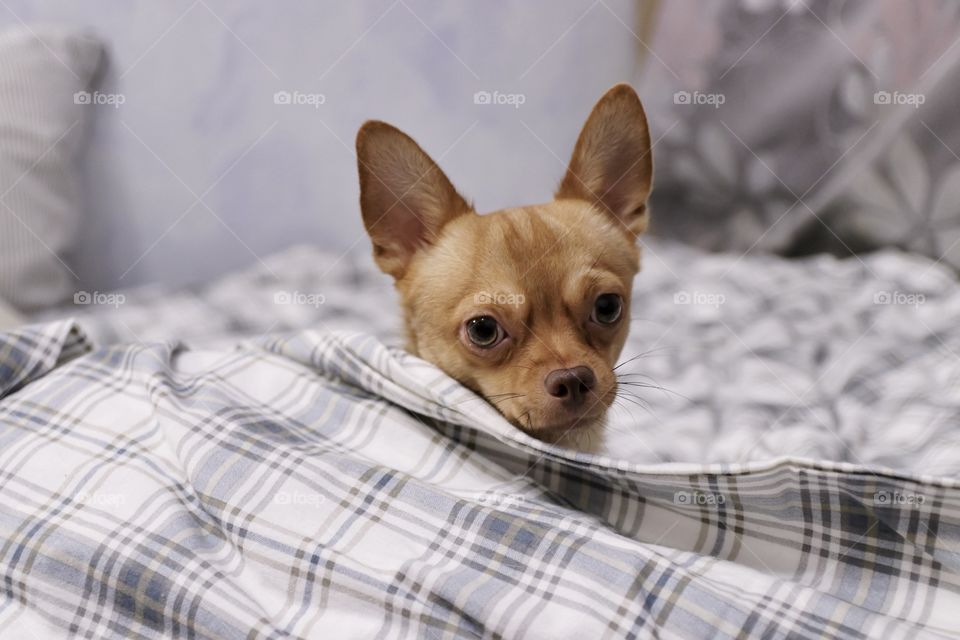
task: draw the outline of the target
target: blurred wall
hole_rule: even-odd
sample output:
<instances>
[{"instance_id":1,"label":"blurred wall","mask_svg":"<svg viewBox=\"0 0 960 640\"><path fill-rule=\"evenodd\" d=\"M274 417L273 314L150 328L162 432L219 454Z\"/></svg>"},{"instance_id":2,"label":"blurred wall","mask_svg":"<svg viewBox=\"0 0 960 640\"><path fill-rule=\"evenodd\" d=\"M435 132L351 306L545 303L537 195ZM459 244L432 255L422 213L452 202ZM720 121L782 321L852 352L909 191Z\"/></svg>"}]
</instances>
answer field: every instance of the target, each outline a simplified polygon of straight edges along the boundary
<instances>
[{"instance_id":1,"label":"blurred wall","mask_svg":"<svg viewBox=\"0 0 960 640\"><path fill-rule=\"evenodd\" d=\"M0 27L44 23L85 25L108 41L111 57L98 90L123 96L123 105L99 105L83 162L86 191L84 232L74 263L86 284L101 290L151 281L177 284L205 280L296 243L314 243L338 252L370 251L360 223L353 142L356 130L368 118L389 120L415 137L481 211L550 199L588 109L608 86L635 76L638 49L634 0L578 1L574 0L492 1L476 3L415 0L242 2L222 0L137 1L7 0L0 5ZM504 104L476 104L476 92L519 94Z\"/></svg>"}]
</instances>

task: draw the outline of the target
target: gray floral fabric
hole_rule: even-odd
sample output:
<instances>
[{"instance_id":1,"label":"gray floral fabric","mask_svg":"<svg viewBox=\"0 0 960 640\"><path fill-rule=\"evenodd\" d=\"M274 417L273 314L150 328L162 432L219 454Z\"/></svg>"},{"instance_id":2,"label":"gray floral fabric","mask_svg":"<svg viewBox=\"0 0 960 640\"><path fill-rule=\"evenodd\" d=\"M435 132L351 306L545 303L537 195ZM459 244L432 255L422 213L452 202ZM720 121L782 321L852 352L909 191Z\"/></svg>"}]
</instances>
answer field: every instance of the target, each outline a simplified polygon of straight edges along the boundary
<instances>
[{"instance_id":1,"label":"gray floral fabric","mask_svg":"<svg viewBox=\"0 0 960 640\"><path fill-rule=\"evenodd\" d=\"M770 251L792 255L828 251L843 255L885 247L899 247L960 267L960 127L955 116L960 87L960 4L951 1L919 0L915 2L847 0L726 0L715 3L663 2L652 47L657 56L647 56L642 87L659 140L653 231L711 250Z\"/></svg>"}]
</instances>

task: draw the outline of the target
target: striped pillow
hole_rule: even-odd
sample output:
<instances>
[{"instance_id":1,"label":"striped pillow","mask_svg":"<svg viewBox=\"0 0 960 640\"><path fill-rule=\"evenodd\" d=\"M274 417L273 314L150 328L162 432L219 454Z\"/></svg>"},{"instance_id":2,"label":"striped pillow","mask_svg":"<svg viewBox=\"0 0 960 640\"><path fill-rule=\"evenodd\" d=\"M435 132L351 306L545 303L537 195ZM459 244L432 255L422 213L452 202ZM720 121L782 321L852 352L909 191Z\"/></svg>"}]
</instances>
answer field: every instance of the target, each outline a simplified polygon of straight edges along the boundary
<instances>
[{"instance_id":1,"label":"striped pillow","mask_svg":"<svg viewBox=\"0 0 960 640\"><path fill-rule=\"evenodd\" d=\"M76 159L86 122L92 112L75 94L86 90L100 63L104 49L98 40L74 30L38 27L17 29L0 33L0 296L23 311L34 311L64 301L76 287L75 278L64 257L71 250L80 222L80 213Z\"/></svg>"}]
</instances>

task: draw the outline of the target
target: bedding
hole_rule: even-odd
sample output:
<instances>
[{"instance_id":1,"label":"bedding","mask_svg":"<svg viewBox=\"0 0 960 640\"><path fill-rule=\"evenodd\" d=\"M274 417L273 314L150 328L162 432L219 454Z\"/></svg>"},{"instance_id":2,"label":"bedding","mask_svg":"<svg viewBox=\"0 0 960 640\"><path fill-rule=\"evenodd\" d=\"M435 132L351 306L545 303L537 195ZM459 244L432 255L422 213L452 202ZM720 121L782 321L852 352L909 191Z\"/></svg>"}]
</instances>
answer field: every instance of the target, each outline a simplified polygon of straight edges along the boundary
<instances>
[{"instance_id":1,"label":"bedding","mask_svg":"<svg viewBox=\"0 0 960 640\"><path fill-rule=\"evenodd\" d=\"M400 327L392 283L373 267L370 258L326 253L309 246L296 246L257 261L253 266L222 277L209 283L183 288L153 284L116 292L85 290L70 304L31 316L35 322L74 316L95 344L175 339L206 347L229 347L239 339L308 327L321 322L329 329L362 328L394 343L398 341Z\"/></svg>"},{"instance_id":2,"label":"bedding","mask_svg":"<svg viewBox=\"0 0 960 640\"><path fill-rule=\"evenodd\" d=\"M960 470L960 413L957 409L960 342L955 320L960 314L960 288L947 266L893 249L845 260L824 256L793 261L771 256L714 255L672 242L645 240L643 268L635 283L631 333L621 359L642 356L617 371L630 373L625 382L656 385L663 389L628 386L640 399L616 404L609 417L618 452L638 462L691 461L714 462L760 460L785 455L923 469L951 476ZM297 329L362 330L393 346L402 346L400 320L392 285L366 255L337 256L302 245L267 258L248 269L190 290L149 287L123 292L121 300L90 291L89 302L33 317L37 321L73 316L95 344L176 339L203 348L230 349L238 340Z\"/></svg>"},{"instance_id":3,"label":"bedding","mask_svg":"<svg viewBox=\"0 0 960 640\"><path fill-rule=\"evenodd\" d=\"M0 331L10 329L24 322L24 318L1 298L0 299Z\"/></svg>"},{"instance_id":4,"label":"bedding","mask_svg":"<svg viewBox=\"0 0 960 640\"><path fill-rule=\"evenodd\" d=\"M0 151L0 296L23 311L32 312L61 303L72 295L77 276L65 261L74 245L81 221L77 158L92 113L88 89L101 61L104 47L99 40L78 30L52 26L22 27L0 32Z\"/></svg>"},{"instance_id":5,"label":"bedding","mask_svg":"<svg viewBox=\"0 0 960 640\"><path fill-rule=\"evenodd\" d=\"M960 492L958 286L942 266L895 250L846 260L709 255L668 243L648 243L634 301L634 327L621 368L654 386L612 412L608 444L598 455L571 452L532 440L503 421L490 406L433 367L397 348L384 291L370 264L299 249L182 299L83 307L81 317L32 325L0 336L0 567L6 587L0 605L2 634L43 637L716 637L957 637L960 633ZM86 333L108 337L110 323L140 332L151 324L136 304L176 304L215 325L235 311L243 321L231 347L196 327L197 337L180 340L154 324L150 338L94 346ZM305 295L303 302L280 322L269 302L294 284ZM260 321L243 313L259 305ZM239 305L225 303L232 288Z\"/></svg>"}]
</instances>

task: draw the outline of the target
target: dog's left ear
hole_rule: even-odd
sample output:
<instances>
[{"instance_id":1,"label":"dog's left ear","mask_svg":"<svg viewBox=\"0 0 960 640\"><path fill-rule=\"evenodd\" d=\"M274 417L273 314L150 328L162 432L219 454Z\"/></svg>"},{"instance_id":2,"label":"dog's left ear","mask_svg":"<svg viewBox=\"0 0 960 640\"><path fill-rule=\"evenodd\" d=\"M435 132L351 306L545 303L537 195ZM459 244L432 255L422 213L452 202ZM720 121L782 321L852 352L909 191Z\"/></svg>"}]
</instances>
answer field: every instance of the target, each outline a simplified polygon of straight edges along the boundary
<instances>
[{"instance_id":1,"label":"dog's left ear","mask_svg":"<svg viewBox=\"0 0 960 640\"><path fill-rule=\"evenodd\" d=\"M399 280L405 274L413 256L423 247L432 244L449 221L459 216L473 213L473 208L456 190L441 169L413 139L391 125L378 121L367 121L358 132L356 144L360 185L360 201L363 221L374 247L374 257L381 270Z\"/></svg>"},{"instance_id":2,"label":"dog's left ear","mask_svg":"<svg viewBox=\"0 0 960 640\"><path fill-rule=\"evenodd\" d=\"M642 233L648 225L647 200L651 192L653 169L650 138L644 110L635 91L628 84L619 84L607 91L594 107L578 138L567 172L555 196L558 199L579 199L588 201L615 218L617 222L635 235Z\"/></svg>"}]
</instances>

